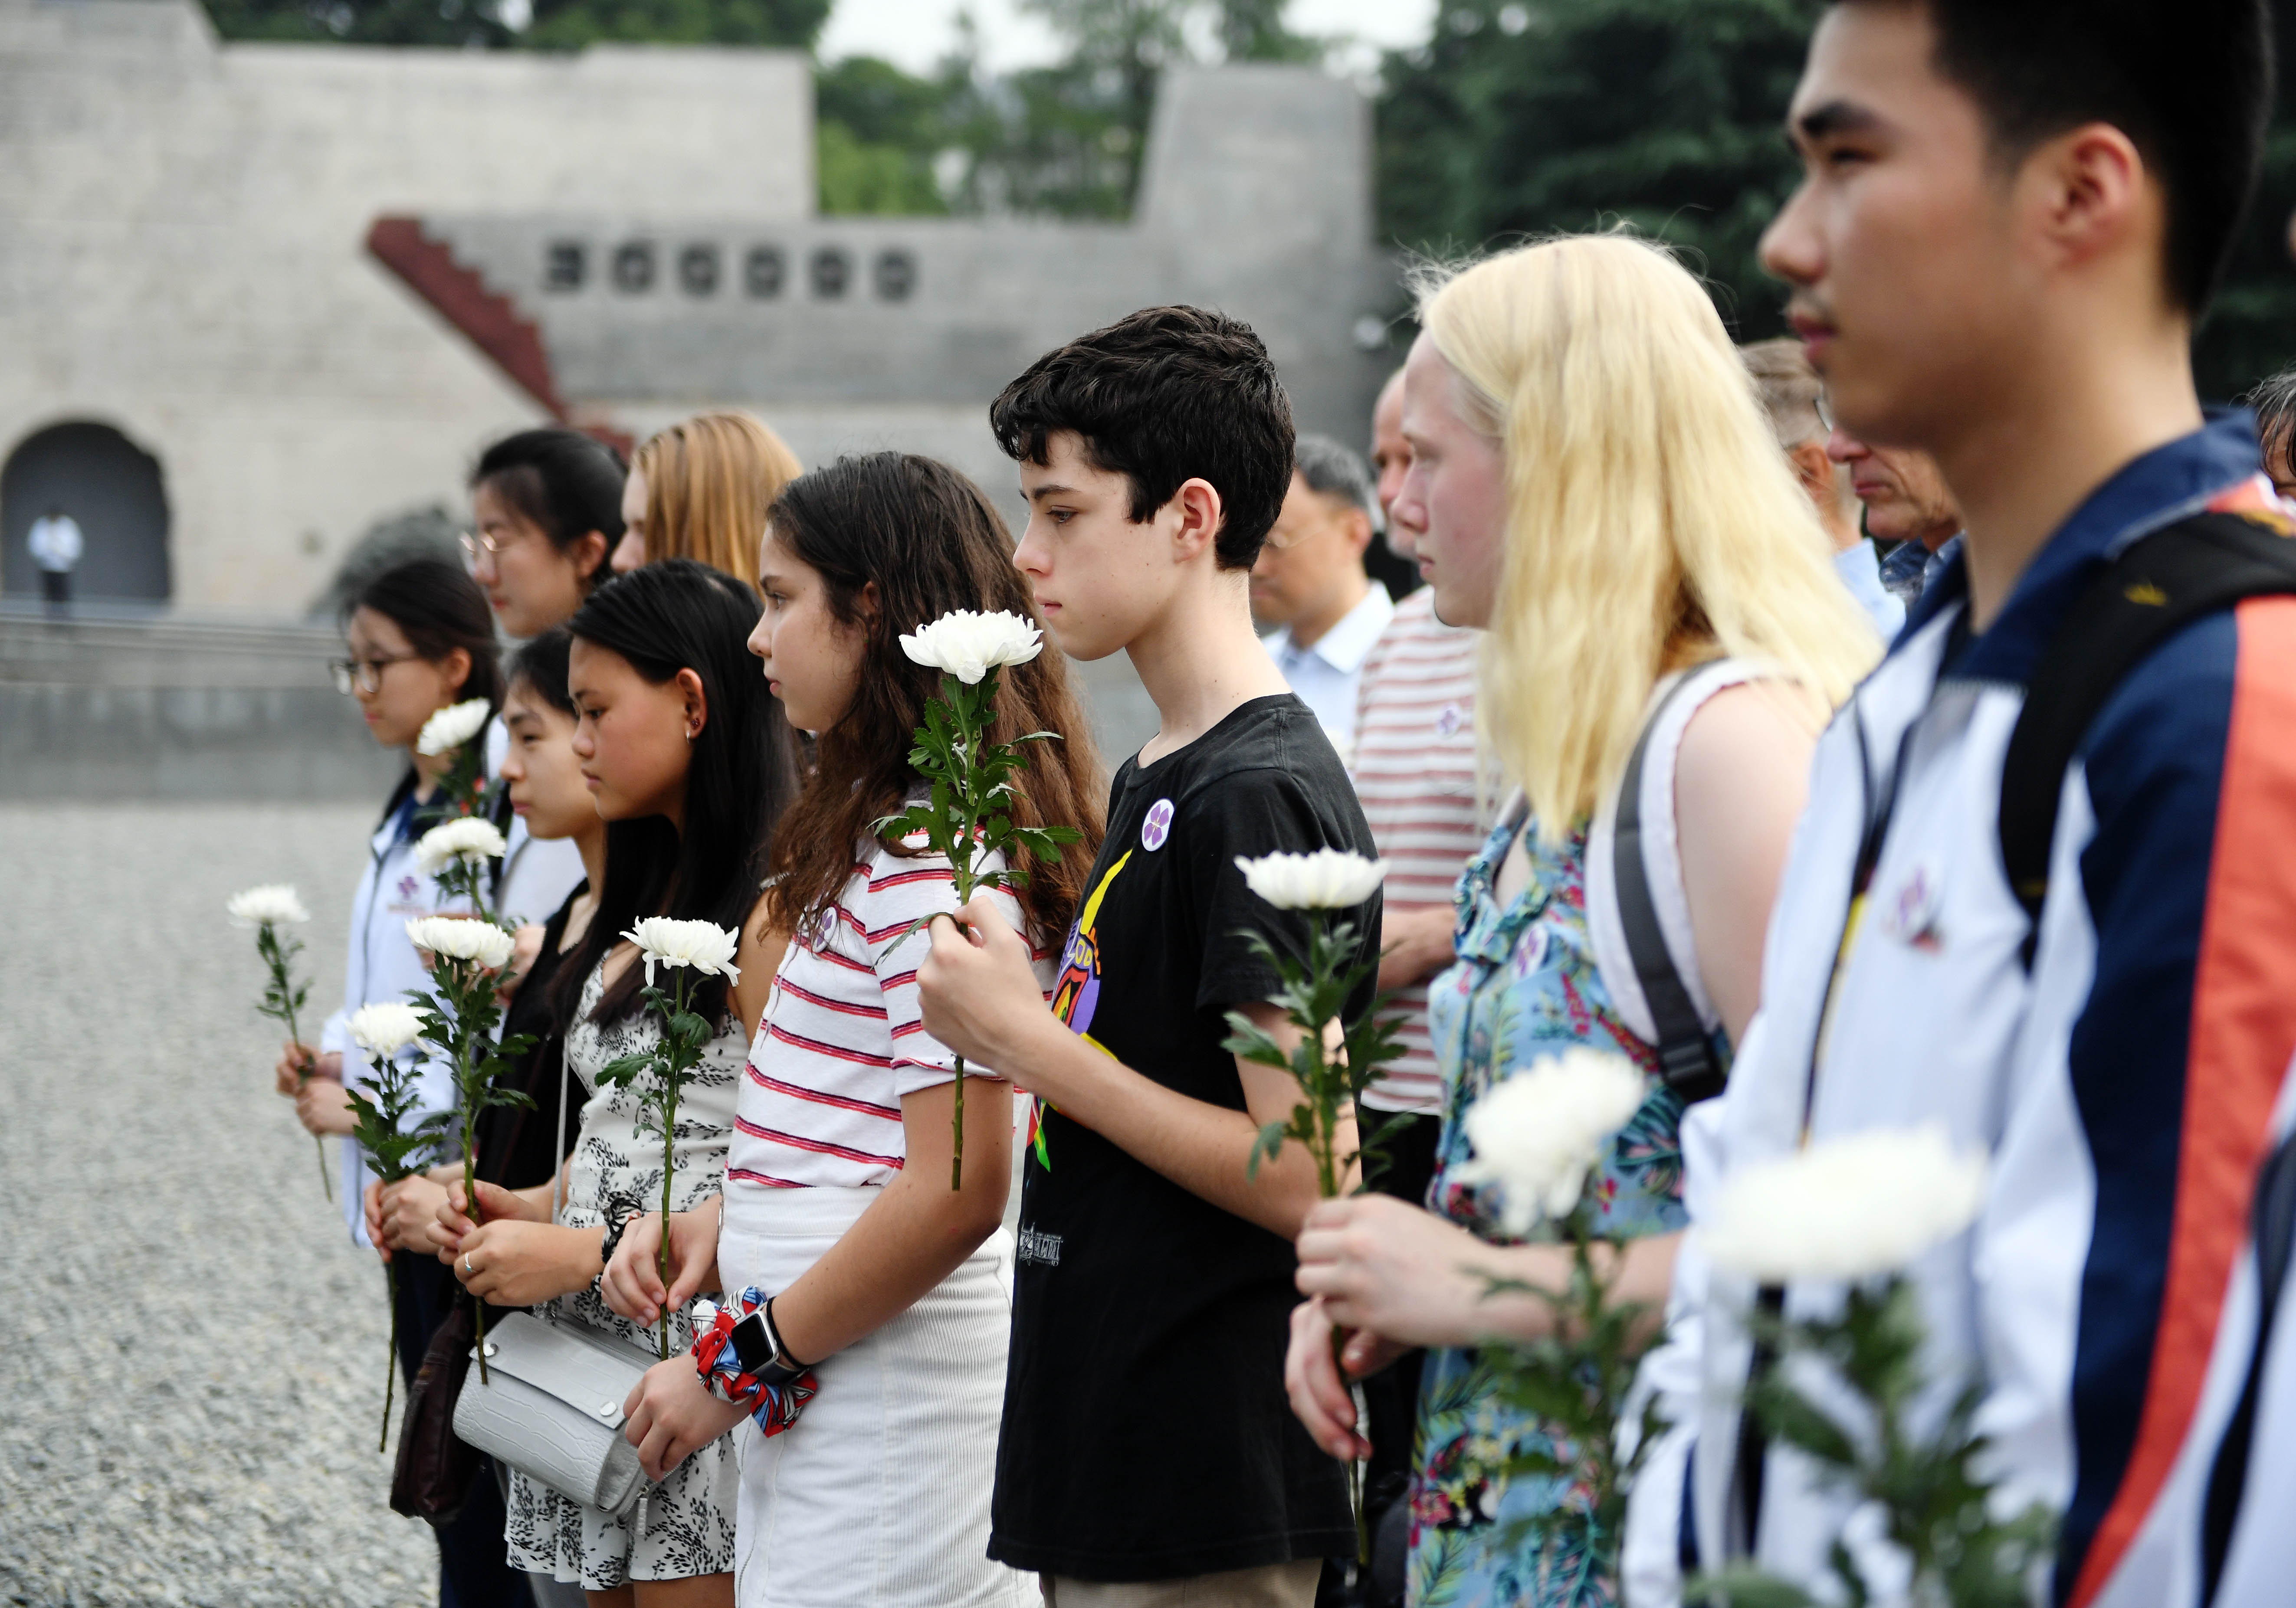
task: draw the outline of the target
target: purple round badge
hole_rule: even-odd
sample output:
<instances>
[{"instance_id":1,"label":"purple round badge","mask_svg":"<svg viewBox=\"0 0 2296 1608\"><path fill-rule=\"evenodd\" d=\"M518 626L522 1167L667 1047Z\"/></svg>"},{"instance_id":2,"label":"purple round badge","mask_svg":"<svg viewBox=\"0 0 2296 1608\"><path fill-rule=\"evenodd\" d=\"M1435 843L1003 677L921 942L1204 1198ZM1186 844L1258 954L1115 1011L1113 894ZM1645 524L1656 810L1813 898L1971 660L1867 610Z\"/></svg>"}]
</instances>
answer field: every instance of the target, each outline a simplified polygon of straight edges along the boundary
<instances>
[{"instance_id":1,"label":"purple round badge","mask_svg":"<svg viewBox=\"0 0 2296 1608\"><path fill-rule=\"evenodd\" d=\"M1168 839L1176 809L1171 800L1162 798L1151 806L1143 822L1141 839L1144 848L1152 852L1160 849Z\"/></svg>"}]
</instances>

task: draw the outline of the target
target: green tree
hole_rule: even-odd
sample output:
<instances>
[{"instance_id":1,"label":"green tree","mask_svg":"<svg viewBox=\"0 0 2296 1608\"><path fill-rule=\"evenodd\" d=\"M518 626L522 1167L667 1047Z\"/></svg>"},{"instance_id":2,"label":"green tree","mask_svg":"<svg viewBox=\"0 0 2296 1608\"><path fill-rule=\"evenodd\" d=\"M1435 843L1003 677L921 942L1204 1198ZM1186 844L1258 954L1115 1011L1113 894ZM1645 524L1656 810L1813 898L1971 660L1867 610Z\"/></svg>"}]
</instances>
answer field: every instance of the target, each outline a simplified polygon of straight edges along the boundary
<instances>
[{"instance_id":1,"label":"green tree","mask_svg":"<svg viewBox=\"0 0 2296 1608\"><path fill-rule=\"evenodd\" d=\"M1779 131L1804 56L1809 9L1799 0L1441 0L1429 45L1389 57L1378 116L1376 186L1382 233L1406 248L1444 255L1514 235L1585 230L1622 220L1684 248L1742 340L1779 332L1782 297L1757 261L1759 234L1792 187L1797 169Z\"/></svg>"},{"instance_id":2,"label":"green tree","mask_svg":"<svg viewBox=\"0 0 2296 1608\"><path fill-rule=\"evenodd\" d=\"M817 131L816 157L820 210L825 215L931 215L948 210L934 175L934 160L950 141L947 111L952 91L947 82L912 76L893 64L871 57L852 57L818 68L816 77Z\"/></svg>"},{"instance_id":3,"label":"green tree","mask_svg":"<svg viewBox=\"0 0 2296 1608\"><path fill-rule=\"evenodd\" d=\"M599 41L717 44L810 48L827 18L832 0L532 0L530 17L496 0L204 0L219 36L227 39L572 50ZM504 10L521 25L515 30L504 22Z\"/></svg>"},{"instance_id":4,"label":"green tree","mask_svg":"<svg viewBox=\"0 0 2296 1608\"><path fill-rule=\"evenodd\" d=\"M533 22L519 43L532 48L572 50L596 42L706 44L810 49L827 19L832 0L533 0Z\"/></svg>"},{"instance_id":5,"label":"green tree","mask_svg":"<svg viewBox=\"0 0 2296 1608\"><path fill-rule=\"evenodd\" d=\"M2296 0L2274 0L2273 12L2283 59L2273 121L2267 134L2263 172L2258 196L2234 250L2223 288L2195 337L2195 367L2203 397L2230 399L2296 358L2296 260L2292 260L2292 216L2296 214Z\"/></svg>"},{"instance_id":6,"label":"green tree","mask_svg":"<svg viewBox=\"0 0 2296 1608\"><path fill-rule=\"evenodd\" d=\"M516 36L498 20L492 0L480 6L465 0L204 0L217 34L225 39L282 42L333 42L372 45L502 48L515 43Z\"/></svg>"}]
</instances>

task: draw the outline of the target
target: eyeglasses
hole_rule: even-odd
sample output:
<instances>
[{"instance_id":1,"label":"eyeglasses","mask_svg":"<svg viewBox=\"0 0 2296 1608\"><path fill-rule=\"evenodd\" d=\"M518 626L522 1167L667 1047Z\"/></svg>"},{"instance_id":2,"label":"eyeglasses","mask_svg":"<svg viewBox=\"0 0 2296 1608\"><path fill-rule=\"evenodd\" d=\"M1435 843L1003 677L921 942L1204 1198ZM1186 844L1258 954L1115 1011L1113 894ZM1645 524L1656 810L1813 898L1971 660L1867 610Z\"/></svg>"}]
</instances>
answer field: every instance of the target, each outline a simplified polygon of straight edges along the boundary
<instances>
[{"instance_id":1,"label":"eyeglasses","mask_svg":"<svg viewBox=\"0 0 2296 1608\"><path fill-rule=\"evenodd\" d=\"M458 539L463 552L466 566L474 570L482 554L491 559L520 540L520 533L514 531L510 535L499 537L489 532L466 531L460 533Z\"/></svg>"},{"instance_id":2,"label":"eyeglasses","mask_svg":"<svg viewBox=\"0 0 2296 1608\"><path fill-rule=\"evenodd\" d=\"M1830 403L1825 393L1822 390L1814 399L1813 406L1823 427L1830 436L1836 427Z\"/></svg>"},{"instance_id":3,"label":"eyeglasses","mask_svg":"<svg viewBox=\"0 0 2296 1608\"><path fill-rule=\"evenodd\" d=\"M329 668L338 692L347 695L358 692L372 693L380 690L383 671L395 664L422 657L412 653L396 656L337 660L330 662Z\"/></svg>"}]
</instances>

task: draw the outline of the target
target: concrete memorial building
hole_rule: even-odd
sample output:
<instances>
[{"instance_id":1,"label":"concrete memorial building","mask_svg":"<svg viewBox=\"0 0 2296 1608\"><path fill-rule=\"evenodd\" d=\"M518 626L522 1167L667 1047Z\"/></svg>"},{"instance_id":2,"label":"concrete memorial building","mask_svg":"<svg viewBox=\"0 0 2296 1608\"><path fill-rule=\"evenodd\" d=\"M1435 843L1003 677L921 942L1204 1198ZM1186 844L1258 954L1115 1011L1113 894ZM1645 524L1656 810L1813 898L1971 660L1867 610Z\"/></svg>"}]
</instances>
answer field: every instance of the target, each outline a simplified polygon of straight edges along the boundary
<instances>
[{"instance_id":1,"label":"concrete memorial building","mask_svg":"<svg viewBox=\"0 0 2296 1608\"><path fill-rule=\"evenodd\" d=\"M61 508L85 531L78 595L170 604L183 614L289 619L306 611L364 531L410 507L462 508L466 469L489 438L553 416L630 439L693 411L731 404L757 411L812 464L844 450L892 446L949 458L1016 509L1011 471L986 431L986 402L1023 365L1061 340L1143 305L1185 299L1225 308L1261 331L1292 388L1302 427L1362 436L1394 297L1393 267L1371 240L1368 109L1352 86L1301 68L1177 69L1165 78L1135 217L1128 224L816 216L810 67L796 52L601 46L572 56L218 42L194 0L0 0L0 586L12 600L38 595L29 528Z\"/></svg>"}]
</instances>

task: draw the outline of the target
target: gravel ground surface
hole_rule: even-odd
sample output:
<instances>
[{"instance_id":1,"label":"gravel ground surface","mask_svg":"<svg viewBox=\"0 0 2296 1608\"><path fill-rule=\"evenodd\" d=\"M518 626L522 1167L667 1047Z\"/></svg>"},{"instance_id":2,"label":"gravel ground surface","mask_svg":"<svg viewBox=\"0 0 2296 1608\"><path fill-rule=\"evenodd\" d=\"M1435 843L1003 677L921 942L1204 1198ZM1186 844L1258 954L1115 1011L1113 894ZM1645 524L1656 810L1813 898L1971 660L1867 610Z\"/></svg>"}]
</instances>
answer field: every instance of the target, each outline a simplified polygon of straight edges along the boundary
<instances>
[{"instance_id":1,"label":"gravel ground surface","mask_svg":"<svg viewBox=\"0 0 2296 1608\"><path fill-rule=\"evenodd\" d=\"M436 1603L436 1552L426 1526L388 1511L389 1462L376 1452L389 1323L379 1264L353 1247L323 1193L312 1142L270 1087L280 1033L253 1010L263 980L250 936L226 924L228 894L255 882L292 881L312 911L303 964L313 983L308 1037L339 1000L348 913L372 807L54 806L0 808L0 1169L8 1221L0 1239L0 1601L42 1604L403 1604Z\"/></svg>"}]
</instances>

